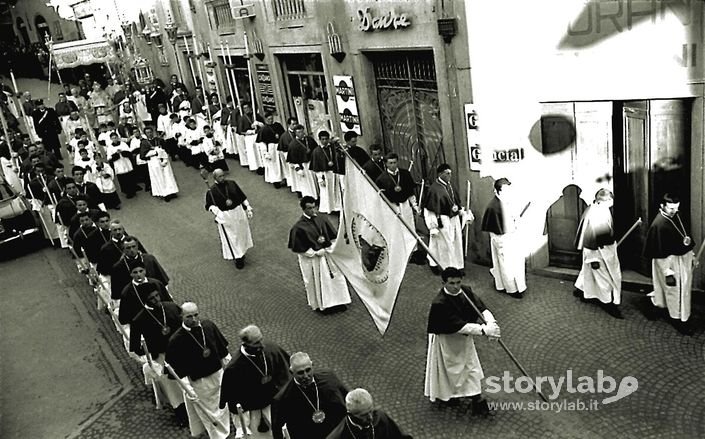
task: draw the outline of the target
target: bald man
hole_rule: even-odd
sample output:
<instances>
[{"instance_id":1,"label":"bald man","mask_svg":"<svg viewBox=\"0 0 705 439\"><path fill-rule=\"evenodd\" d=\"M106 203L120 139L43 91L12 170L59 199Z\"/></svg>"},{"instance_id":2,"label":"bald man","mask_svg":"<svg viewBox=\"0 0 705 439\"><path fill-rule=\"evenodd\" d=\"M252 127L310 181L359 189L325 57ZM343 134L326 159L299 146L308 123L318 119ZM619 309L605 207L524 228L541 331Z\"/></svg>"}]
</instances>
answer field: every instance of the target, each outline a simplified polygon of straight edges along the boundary
<instances>
[{"instance_id":1,"label":"bald man","mask_svg":"<svg viewBox=\"0 0 705 439\"><path fill-rule=\"evenodd\" d=\"M285 424L291 439L325 439L330 432L339 424L346 414L344 398L348 391L332 371L319 371L314 373L312 361L307 353L297 352L290 357L290 367L293 377L275 397L272 407L272 431L274 439L283 439L282 428Z\"/></svg>"},{"instance_id":2,"label":"bald man","mask_svg":"<svg viewBox=\"0 0 705 439\"><path fill-rule=\"evenodd\" d=\"M209 320L199 318L199 311L196 303L186 302L181 306L182 314L182 326L170 337L166 352L166 362L170 364L180 378L186 378L193 390L192 394L198 397L194 400L185 393L186 407L191 435L196 437L205 432L212 439L225 439L230 434L230 419L227 410L219 408L221 383L223 374L223 368L231 359L227 348L228 342L215 324ZM215 426L211 420L215 420Z\"/></svg>"},{"instance_id":3,"label":"bald man","mask_svg":"<svg viewBox=\"0 0 705 439\"><path fill-rule=\"evenodd\" d=\"M235 259L235 264L238 269L243 269L246 251L253 247L253 242L249 222L253 215L253 210L246 196L239 186L235 181L225 179L225 172L221 169L216 169L213 173L215 184L206 192L205 209L212 213L218 226L219 235L221 243L223 258L227 260Z\"/></svg>"},{"instance_id":4,"label":"bald man","mask_svg":"<svg viewBox=\"0 0 705 439\"><path fill-rule=\"evenodd\" d=\"M237 430L236 437L242 437L244 433L241 423L237 414L237 404L241 405L244 411L244 422L247 435L251 434L251 430L255 425L259 432L267 432L271 423L271 404L275 395L284 387L291 377L289 366L289 354L275 343L268 341L263 343L263 336L261 331L256 325L248 325L239 332L241 346L224 372L221 390L220 408L229 407Z\"/></svg>"},{"instance_id":5,"label":"bald man","mask_svg":"<svg viewBox=\"0 0 705 439\"><path fill-rule=\"evenodd\" d=\"M367 390L360 388L351 390L346 396L345 401L347 411L347 415L341 422L327 437L327 439L353 439L364 438L387 439L412 439L412 436L403 433L397 425L387 414L380 410L374 408L374 403L372 397Z\"/></svg>"}]
</instances>

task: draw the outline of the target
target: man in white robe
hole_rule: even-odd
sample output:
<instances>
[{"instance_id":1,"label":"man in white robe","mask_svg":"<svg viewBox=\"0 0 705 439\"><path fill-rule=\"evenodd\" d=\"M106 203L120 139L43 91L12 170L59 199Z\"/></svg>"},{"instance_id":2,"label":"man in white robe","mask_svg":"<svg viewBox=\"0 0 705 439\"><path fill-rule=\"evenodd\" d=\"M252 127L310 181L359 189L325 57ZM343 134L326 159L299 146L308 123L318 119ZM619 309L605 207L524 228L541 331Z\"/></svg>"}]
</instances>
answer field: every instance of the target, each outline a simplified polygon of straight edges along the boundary
<instances>
[{"instance_id":1,"label":"man in white robe","mask_svg":"<svg viewBox=\"0 0 705 439\"><path fill-rule=\"evenodd\" d=\"M148 170L150 178L153 197L163 197L166 202L168 202L175 197L179 190L173 172L168 155L164 147L164 141L154 136L154 130L150 125L144 129L146 138L142 139L140 154L142 158L148 160Z\"/></svg>"},{"instance_id":2,"label":"man in white robe","mask_svg":"<svg viewBox=\"0 0 705 439\"><path fill-rule=\"evenodd\" d=\"M513 298L519 299L523 298L523 294L527 288L525 276L525 258L520 245L519 235L517 231L517 223L519 218L512 206L510 191L510 181L505 178L500 178L494 182L495 197L490 202L483 217L482 226L482 231L489 231L493 266L490 272L494 278L496 290L505 292Z\"/></svg>"},{"instance_id":3,"label":"man in white robe","mask_svg":"<svg viewBox=\"0 0 705 439\"><path fill-rule=\"evenodd\" d=\"M345 277L334 262L327 255L332 252L337 234L331 223L325 218L317 215L316 201L313 197L305 196L299 202L304 214L290 230L288 246L297 255L307 296L308 304L313 309L322 311L330 308L339 307L343 310L351 301Z\"/></svg>"},{"instance_id":4,"label":"man in white robe","mask_svg":"<svg viewBox=\"0 0 705 439\"><path fill-rule=\"evenodd\" d=\"M582 291L582 299L598 299L607 313L616 318L623 318L617 306L621 303L621 286L622 276L617 251L612 215L610 209L613 204L613 193L607 189L601 189L596 193L594 202L585 212L579 224L576 239L576 246L578 250L582 250L582 266L575 284L577 297L580 297Z\"/></svg>"},{"instance_id":5,"label":"man in white robe","mask_svg":"<svg viewBox=\"0 0 705 439\"><path fill-rule=\"evenodd\" d=\"M248 249L254 247L249 224L249 219L253 218L253 210L246 196L237 183L231 180L226 180L224 170L216 169L213 173L215 183L208 191L206 195L206 209L215 215L215 220L218 225L219 234L221 242L223 258L227 260L235 259L236 267L241 270L244 266L245 255Z\"/></svg>"},{"instance_id":6,"label":"man in white robe","mask_svg":"<svg viewBox=\"0 0 705 439\"><path fill-rule=\"evenodd\" d=\"M691 312L691 292L693 276L693 270L699 263L694 257L694 242L686 225L679 215L680 201L677 196L670 194L665 194L661 202L660 209L648 230L644 251L644 256L652 259L652 278L655 290L648 294L653 306L661 309L666 308L672 324L681 333L685 335L693 335L693 328L688 323Z\"/></svg>"},{"instance_id":7,"label":"man in white robe","mask_svg":"<svg viewBox=\"0 0 705 439\"><path fill-rule=\"evenodd\" d=\"M474 336L486 336L492 339L500 338L500 329L491 313L469 287L462 285L463 272L457 268L449 267L442 271L443 287L433 301L429 315L427 331L429 340L426 366L424 394L433 402L437 400L446 401L456 398L471 397L473 415L491 415L492 413L486 401L481 396L481 381L484 375L474 344Z\"/></svg>"},{"instance_id":8,"label":"man in white robe","mask_svg":"<svg viewBox=\"0 0 705 439\"><path fill-rule=\"evenodd\" d=\"M429 256L429 264L433 273L438 275L444 267L464 268L464 262L462 228L469 222L473 221L474 217L471 211L462 208L458 192L451 183L452 170L448 164L442 164L437 168L438 178L429 188L424 201L424 218L430 234L429 243L429 251L438 258L439 265Z\"/></svg>"},{"instance_id":9,"label":"man in white robe","mask_svg":"<svg viewBox=\"0 0 705 439\"><path fill-rule=\"evenodd\" d=\"M320 145L313 150L311 154L310 170L316 177L319 189L319 211L326 213L339 212L342 207L342 194L339 179L339 174L335 173L337 160L336 159L336 152L330 142L330 134L326 131L321 131L318 135Z\"/></svg>"}]
</instances>

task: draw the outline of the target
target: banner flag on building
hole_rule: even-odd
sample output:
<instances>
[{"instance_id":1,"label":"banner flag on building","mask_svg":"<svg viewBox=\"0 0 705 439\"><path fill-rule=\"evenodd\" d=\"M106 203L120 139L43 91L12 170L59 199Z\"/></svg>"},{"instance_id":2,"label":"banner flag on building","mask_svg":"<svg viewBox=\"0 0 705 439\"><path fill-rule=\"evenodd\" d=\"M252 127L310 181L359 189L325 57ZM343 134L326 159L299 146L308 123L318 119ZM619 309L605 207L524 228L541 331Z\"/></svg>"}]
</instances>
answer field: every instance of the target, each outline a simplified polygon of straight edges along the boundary
<instances>
[{"instance_id":1,"label":"banner flag on building","mask_svg":"<svg viewBox=\"0 0 705 439\"><path fill-rule=\"evenodd\" d=\"M351 285L367 308L378 330L383 335L388 327L401 283L403 279L409 257L416 244L415 238L403 225L390 206L386 203L352 160L347 159L344 180L343 209L335 247L330 256L344 274Z\"/></svg>"}]
</instances>

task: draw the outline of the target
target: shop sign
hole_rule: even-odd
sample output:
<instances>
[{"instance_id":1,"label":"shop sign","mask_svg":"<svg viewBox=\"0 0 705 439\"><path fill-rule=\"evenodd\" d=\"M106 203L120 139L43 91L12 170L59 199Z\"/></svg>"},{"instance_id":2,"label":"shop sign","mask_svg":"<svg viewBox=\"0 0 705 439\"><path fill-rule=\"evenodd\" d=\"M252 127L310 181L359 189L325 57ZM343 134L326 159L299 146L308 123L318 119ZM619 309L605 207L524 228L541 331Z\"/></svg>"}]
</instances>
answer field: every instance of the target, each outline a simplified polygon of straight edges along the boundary
<instances>
[{"instance_id":1,"label":"shop sign","mask_svg":"<svg viewBox=\"0 0 705 439\"><path fill-rule=\"evenodd\" d=\"M262 101L262 107L265 112L277 113L276 105L270 72L267 64L256 64L256 71L258 87Z\"/></svg>"},{"instance_id":2,"label":"shop sign","mask_svg":"<svg viewBox=\"0 0 705 439\"><path fill-rule=\"evenodd\" d=\"M404 13L398 14L395 11L391 10L379 16L373 16L368 7L357 11L359 22L358 30L365 32L369 32L377 30L385 30L389 29L394 30L406 28L412 24L408 17Z\"/></svg>"},{"instance_id":3,"label":"shop sign","mask_svg":"<svg viewBox=\"0 0 705 439\"><path fill-rule=\"evenodd\" d=\"M474 104L464 104L465 111L465 115L467 139L468 149L470 161L470 169L474 171L479 171L481 166L481 154L478 127L478 115Z\"/></svg>"},{"instance_id":4,"label":"shop sign","mask_svg":"<svg viewBox=\"0 0 705 439\"><path fill-rule=\"evenodd\" d=\"M513 148L515 149L497 150L493 151L492 155L494 162L499 163L518 162L524 159L524 148Z\"/></svg>"},{"instance_id":5,"label":"shop sign","mask_svg":"<svg viewBox=\"0 0 705 439\"><path fill-rule=\"evenodd\" d=\"M340 124L341 132L353 131L362 136L360 120L352 77L343 75L334 75L333 79L335 87L337 107L340 119Z\"/></svg>"}]
</instances>

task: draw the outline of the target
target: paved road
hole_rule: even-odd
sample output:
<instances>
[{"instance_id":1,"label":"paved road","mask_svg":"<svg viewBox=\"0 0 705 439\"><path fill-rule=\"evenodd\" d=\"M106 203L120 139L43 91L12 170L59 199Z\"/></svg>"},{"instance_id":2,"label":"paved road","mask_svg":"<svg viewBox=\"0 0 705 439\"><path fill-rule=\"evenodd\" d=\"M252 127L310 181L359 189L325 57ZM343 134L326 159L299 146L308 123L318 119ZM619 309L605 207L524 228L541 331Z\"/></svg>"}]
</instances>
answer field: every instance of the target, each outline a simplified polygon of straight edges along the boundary
<instances>
[{"instance_id":1,"label":"paved road","mask_svg":"<svg viewBox=\"0 0 705 439\"><path fill-rule=\"evenodd\" d=\"M220 257L217 234L211 215L203 210L204 185L197 173L178 162L173 165L182 192L169 204L141 193L114 215L158 257L172 278L171 290L178 301L193 300L199 304L203 316L217 322L233 346L237 343L236 332L247 323L258 323L267 337L290 351L309 351L316 367L332 368L349 387L364 386L398 423L417 438L466 438L473 437L522 438L705 437L702 415L705 399L702 309L695 309L699 329L695 337L682 337L665 321L647 321L640 310L646 300L640 295L625 293L623 311L625 320L615 320L594 306L573 299L571 283L528 275L529 291L525 299L519 302L494 292L487 267L470 266L467 281L498 318L505 342L533 376L564 377L570 368L576 384L580 376L596 377L599 370L619 380L628 375L638 378L638 390L620 401L598 407L599 411L539 411L504 409L490 420L470 418L466 404L451 408L432 404L422 396L426 346L425 324L430 301L440 287L440 279L431 275L428 267L409 266L388 333L380 338L362 303L354 297L352 306L344 313L325 316L312 312L307 306L295 256L286 249L287 230L299 215L296 197L286 189L277 190L231 160L232 175L246 191L256 212L252 222L255 247L248 255L246 269L240 270ZM53 261L51 265L67 278L85 307L80 314L95 320L117 356L109 366L126 371L129 383L108 409L100 411L75 407L85 418L93 416L74 431L79 438L188 438L187 431L176 428L171 413L155 411L136 365L121 352L118 340L106 317L93 311L94 300L67 257L49 249L35 256ZM486 376L501 376L507 371L518 378L517 369L496 343L481 339L476 343ZM502 392L488 396L492 401L528 403L536 400L534 395ZM11 265L22 274L11 279L11 287L26 287L27 277L37 270L33 264ZM556 402L580 397L563 386ZM26 415L10 406L5 419ZM5 387L23 385L5 379ZM46 362L56 361L50 351ZM37 328L49 335L43 324ZM12 312L29 312L19 307ZM83 389L74 387L77 396ZM57 437L38 434L34 437ZM593 398L601 401L605 394Z\"/></svg>"}]
</instances>

